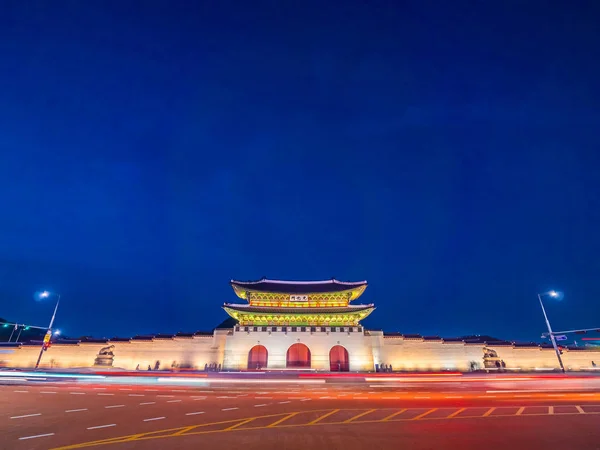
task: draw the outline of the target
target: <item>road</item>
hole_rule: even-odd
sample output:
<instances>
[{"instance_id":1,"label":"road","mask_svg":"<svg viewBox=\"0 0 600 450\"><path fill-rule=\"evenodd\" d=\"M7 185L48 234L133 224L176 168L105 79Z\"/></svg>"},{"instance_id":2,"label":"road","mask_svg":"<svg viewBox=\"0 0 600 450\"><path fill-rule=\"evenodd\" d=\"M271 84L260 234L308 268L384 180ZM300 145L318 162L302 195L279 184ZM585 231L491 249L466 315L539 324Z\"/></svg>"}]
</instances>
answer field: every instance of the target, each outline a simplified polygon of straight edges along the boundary
<instances>
[{"instance_id":1,"label":"road","mask_svg":"<svg viewBox=\"0 0 600 450\"><path fill-rule=\"evenodd\" d=\"M600 449L600 377L557 377L535 376L417 377L349 378L326 377L250 379L244 376L224 378L216 377L201 380L171 379L166 380L130 378L108 381L67 379L63 381L5 379L0 386L0 449L64 449L89 448L118 449L211 448L290 449L302 448L329 449L395 448L426 449L532 449L537 448Z\"/></svg>"}]
</instances>

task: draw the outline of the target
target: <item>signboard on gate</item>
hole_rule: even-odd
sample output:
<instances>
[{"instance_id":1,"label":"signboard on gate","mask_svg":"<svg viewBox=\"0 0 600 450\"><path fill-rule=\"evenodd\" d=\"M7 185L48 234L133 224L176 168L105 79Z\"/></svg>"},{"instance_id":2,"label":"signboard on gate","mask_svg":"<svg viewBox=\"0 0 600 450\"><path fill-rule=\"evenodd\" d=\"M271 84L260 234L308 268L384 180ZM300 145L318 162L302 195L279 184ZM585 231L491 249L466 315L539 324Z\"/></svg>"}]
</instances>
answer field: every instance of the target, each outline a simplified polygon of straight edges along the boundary
<instances>
[{"instance_id":1,"label":"signboard on gate","mask_svg":"<svg viewBox=\"0 0 600 450\"><path fill-rule=\"evenodd\" d=\"M308 302L308 295L290 295L290 302Z\"/></svg>"}]
</instances>

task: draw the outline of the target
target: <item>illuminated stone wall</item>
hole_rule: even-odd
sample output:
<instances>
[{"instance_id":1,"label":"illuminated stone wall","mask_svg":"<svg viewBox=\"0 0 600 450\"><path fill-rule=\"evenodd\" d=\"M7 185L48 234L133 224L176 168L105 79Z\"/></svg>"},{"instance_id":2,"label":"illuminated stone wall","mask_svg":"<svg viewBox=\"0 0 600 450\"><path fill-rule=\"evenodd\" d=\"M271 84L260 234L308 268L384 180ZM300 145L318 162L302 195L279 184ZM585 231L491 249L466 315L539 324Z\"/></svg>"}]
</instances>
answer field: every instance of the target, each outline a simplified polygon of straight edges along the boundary
<instances>
[{"instance_id":1,"label":"illuminated stone wall","mask_svg":"<svg viewBox=\"0 0 600 450\"><path fill-rule=\"evenodd\" d=\"M476 362L479 368L483 368L483 344L466 344L462 341L451 341L445 342L441 340L425 340L421 338L405 338L401 336L384 336L383 345L380 349L379 364L392 365L394 370L421 371L455 370L466 371L470 370L470 362Z\"/></svg>"},{"instance_id":2,"label":"illuminated stone wall","mask_svg":"<svg viewBox=\"0 0 600 450\"><path fill-rule=\"evenodd\" d=\"M145 340L119 341L104 343L84 343L63 345L54 343L43 355L41 367L64 368L78 368L93 367L99 350L109 345L115 345L112 350L114 354L113 367L129 370L134 370L139 365L140 369L145 370L148 366L155 367L156 362L160 361L160 368L169 369L175 364L181 367L203 369L205 364L220 363L223 357L223 348L224 340L219 332L212 336L196 336L188 338L181 338ZM13 352L0 354L0 360L5 367L34 367L40 350L40 346L21 346L23 347L4 350Z\"/></svg>"},{"instance_id":3,"label":"illuminated stone wall","mask_svg":"<svg viewBox=\"0 0 600 450\"><path fill-rule=\"evenodd\" d=\"M308 331L302 332L282 331L280 326L276 332L267 331L243 331L243 327L227 336L223 366L229 370L243 370L247 368L249 352L254 345L263 345L268 351L268 369L285 369L287 352L290 346L297 343L305 344L311 352L311 368L318 370L330 370L329 353L332 347L338 345L342 346L348 351L351 371L364 371L373 370L373 355L369 339L355 327L350 333L347 326L343 332L319 331L312 332Z\"/></svg>"},{"instance_id":4,"label":"illuminated stone wall","mask_svg":"<svg viewBox=\"0 0 600 450\"><path fill-rule=\"evenodd\" d=\"M487 346L497 352L498 357L504 361L507 369L538 370L558 368L559 365L556 354L553 348L525 347L501 346ZM566 369L573 370L588 370L593 369L592 360L600 367L600 348L598 349L572 350L564 349L561 356Z\"/></svg>"},{"instance_id":5,"label":"illuminated stone wall","mask_svg":"<svg viewBox=\"0 0 600 450\"><path fill-rule=\"evenodd\" d=\"M205 364L221 364L226 370L243 370L247 368L248 354L253 345L264 345L268 352L268 369L285 369L287 349L295 343L304 343L311 351L311 368L318 370L329 371L329 353L332 347L340 345L348 351L351 371L373 371L376 365L391 365L394 370L419 371L457 370L469 371L473 362L478 369L483 369L484 344L468 344L461 341L447 341L399 336L386 336L380 331L359 331L356 326L351 333L346 326L345 331L287 332L252 331L252 326L247 333L242 327L239 332L234 329L221 329L208 336L157 338L150 340L110 341L106 343L53 344L48 351L44 352L41 367L66 368L81 368L92 367L100 349L109 345L115 345L113 367L132 371L138 366L144 370L160 361L160 369L170 369L173 364L182 368L204 369ZM511 345L490 345L486 348L496 351L498 360L504 361L507 369L520 370L549 370L559 366L553 349L534 347L515 347ZM14 348L3 348L0 354L0 366L28 368L34 367L41 347L28 345ZM563 361L568 370L592 370L592 360L600 367L600 348L595 350L563 350Z\"/></svg>"}]
</instances>

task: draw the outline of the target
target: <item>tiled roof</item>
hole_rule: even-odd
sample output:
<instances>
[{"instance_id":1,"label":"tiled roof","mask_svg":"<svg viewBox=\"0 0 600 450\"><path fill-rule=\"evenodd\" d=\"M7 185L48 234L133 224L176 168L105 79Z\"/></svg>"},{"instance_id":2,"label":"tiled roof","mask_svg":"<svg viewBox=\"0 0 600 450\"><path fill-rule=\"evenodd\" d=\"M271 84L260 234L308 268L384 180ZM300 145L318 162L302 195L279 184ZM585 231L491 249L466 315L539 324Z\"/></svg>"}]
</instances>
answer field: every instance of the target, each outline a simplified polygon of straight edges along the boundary
<instances>
[{"instance_id":1,"label":"tiled roof","mask_svg":"<svg viewBox=\"0 0 600 450\"><path fill-rule=\"evenodd\" d=\"M158 334L153 337L156 339L173 339L174 335L166 334Z\"/></svg>"},{"instance_id":2,"label":"tiled roof","mask_svg":"<svg viewBox=\"0 0 600 450\"><path fill-rule=\"evenodd\" d=\"M149 337L148 335L144 336L139 335L131 338L131 340L141 340L148 341L153 340L154 336L150 335Z\"/></svg>"},{"instance_id":3,"label":"tiled roof","mask_svg":"<svg viewBox=\"0 0 600 450\"><path fill-rule=\"evenodd\" d=\"M264 278L260 280L244 282L243 281L231 280L230 285L244 289L265 292L299 294L340 292L354 289L367 285L367 281L351 282L343 282L335 279L320 281L292 281L272 280Z\"/></svg>"},{"instance_id":4,"label":"tiled roof","mask_svg":"<svg viewBox=\"0 0 600 450\"><path fill-rule=\"evenodd\" d=\"M426 341L440 341L442 340L440 336L423 336L423 339Z\"/></svg>"},{"instance_id":5,"label":"tiled roof","mask_svg":"<svg viewBox=\"0 0 600 450\"><path fill-rule=\"evenodd\" d=\"M313 308L301 307L260 307L241 304L225 304L224 307L233 310L243 312L247 312L267 314L271 313L288 314L326 314L337 313L344 314L353 313L368 310L374 308L373 304L365 305L352 305L341 307L317 307Z\"/></svg>"}]
</instances>

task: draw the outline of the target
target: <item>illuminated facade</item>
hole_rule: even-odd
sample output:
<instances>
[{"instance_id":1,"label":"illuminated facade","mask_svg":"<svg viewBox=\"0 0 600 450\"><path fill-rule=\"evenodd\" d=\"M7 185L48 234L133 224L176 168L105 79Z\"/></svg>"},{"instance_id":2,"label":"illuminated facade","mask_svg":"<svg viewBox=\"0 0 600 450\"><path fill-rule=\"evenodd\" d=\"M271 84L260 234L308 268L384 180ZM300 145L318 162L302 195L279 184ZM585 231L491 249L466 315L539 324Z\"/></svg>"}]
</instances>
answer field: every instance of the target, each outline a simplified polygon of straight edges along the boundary
<instances>
[{"instance_id":1,"label":"illuminated facade","mask_svg":"<svg viewBox=\"0 0 600 450\"><path fill-rule=\"evenodd\" d=\"M554 370L558 365L552 345L520 344L509 342L485 342L386 332L364 329L360 322L375 309L374 304L354 304L368 287L366 282L343 282L333 279L324 281L296 282L263 279L251 282L230 281L234 292L243 303L225 303L222 308L234 319L210 332L180 333L173 335L150 335L127 338L98 339L84 338L73 340L57 339L43 355L41 367L74 368L106 366L130 370L150 367L154 370L171 369L202 369L210 367L226 370L270 370L373 371L383 367L402 371L475 370ZM0 367L34 367L39 353L40 342L1 345ZM582 348L564 347L562 358L567 370L596 370L600 357L600 348Z\"/></svg>"},{"instance_id":2,"label":"illuminated facade","mask_svg":"<svg viewBox=\"0 0 600 450\"><path fill-rule=\"evenodd\" d=\"M350 305L350 302L359 298L367 287L367 282L341 282L334 279L325 281L305 282L294 282L263 279L258 281L250 282L231 281L231 285L239 298L247 301L247 304L234 304L226 303L223 308L232 317L238 321L241 326L332 326L359 326L359 321L368 316L374 309L374 304Z\"/></svg>"},{"instance_id":3,"label":"illuminated facade","mask_svg":"<svg viewBox=\"0 0 600 450\"><path fill-rule=\"evenodd\" d=\"M364 330L360 322L375 309L373 304L350 304L362 295L367 286L367 282L344 282L336 280L297 282L263 279L258 281L244 282L232 280L231 285L236 295L247 303L225 303L223 309L238 322L226 343L224 367L234 369L284 368L288 369L309 368L336 371L363 370L373 367L372 351L365 343Z\"/></svg>"}]
</instances>

